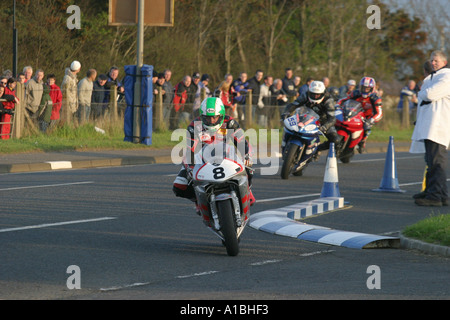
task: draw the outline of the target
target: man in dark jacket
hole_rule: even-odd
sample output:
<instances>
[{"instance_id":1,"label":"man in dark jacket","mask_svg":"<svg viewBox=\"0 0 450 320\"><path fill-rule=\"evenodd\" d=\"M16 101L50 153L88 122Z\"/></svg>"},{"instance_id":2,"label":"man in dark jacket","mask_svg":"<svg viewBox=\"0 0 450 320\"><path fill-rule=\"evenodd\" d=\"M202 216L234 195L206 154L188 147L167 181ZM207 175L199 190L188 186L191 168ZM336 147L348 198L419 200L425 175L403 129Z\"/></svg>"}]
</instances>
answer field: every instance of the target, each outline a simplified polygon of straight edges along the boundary
<instances>
[{"instance_id":1,"label":"man in dark jacket","mask_svg":"<svg viewBox=\"0 0 450 320\"><path fill-rule=\"evenodd\" d=\"M282 80L283 85L282 87L283 91L287 94L289 100L291 101L298 96L298 92L295 89L295 84L293 74L293 72L291 68L286 68L285 71L285 76Z\"/></svg>"},{"instance_id":2,"label":"man in dark jacket","mask_svg":"<svg viewBox=\"0 0 450 320\"><path fill-rule=\"evenodd\" d=\"M91 113L93 120L97 120L101 118L105 109L107 108L105 101L106 90L105 86L108 80L108 78L105 74L101 74L96 81L94 81L92 94L91 103L92 108Z\"/></svg>"},{"instance_id":3,"label":"man in dark jacket","mask_svg":"<svg viewBox=\"0 0 450 320\"><path fill-rule=\"evenodd\" d=\"M247 90L252 90L252 104L255 105L257 104L260 92L260 87L262 83L263 77L263 72L262 70L258 70L255 72L255 76L248 80L248 83Z\"/></svg>"}]
</instances>

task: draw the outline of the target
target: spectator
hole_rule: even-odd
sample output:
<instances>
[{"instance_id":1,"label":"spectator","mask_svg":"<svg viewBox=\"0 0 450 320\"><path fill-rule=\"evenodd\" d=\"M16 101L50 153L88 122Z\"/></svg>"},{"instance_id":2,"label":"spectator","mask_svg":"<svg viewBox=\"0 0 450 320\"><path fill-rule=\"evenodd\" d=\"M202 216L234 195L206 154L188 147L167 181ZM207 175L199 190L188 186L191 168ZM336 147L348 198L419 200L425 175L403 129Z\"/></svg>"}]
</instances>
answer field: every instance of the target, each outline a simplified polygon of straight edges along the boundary
<instances>
[{"instance_id":1,"label":"spectator","mask_svg":"<svg viewBox=\"0 0 450 320\"><path fill-rule=\"evenodd\" d=\"M234 81L232 85L235 92L234 100L237 104L237 108L238 116L239 120L244 118L243 105L245 105L248 85L247 78L248 78L247 73L243 72L241 72L239 78Z\"/></svg>"},{"instance_id":2,"label":"spectator","mask_svg":"<svg viewBox=\"0 0 450 320\"><path fill-rule=\"evenodd\" d=\"M293 76L293 72L291 68L286 68L285 71L285 76L282 80L282 88L290 100L297 97L299 93L295 91L295 84Z\"/></svg>"},{"instance_id":3,"label":"spectator","mask_svg":"<svg viewBox=\"0 0 450 320\"><path fill-rule=\"evenodd\" d=\"M339 89L337 87L331 86L333 87L329 87L327 90L335 102L337 102L339 99Z\"/></svg>"},{"instance_id":4,"label":"spectator","mask_svg":"<svg viewBox=\"0 0 450 320\"><path fill-rule=\"evenodd\" d=\"M0 99L4 99L7 101L0 104L0 139L5 140L9 140L11 133L11 125L12 115L15 108L15 104L19 103L19 101L15 94L16 80L11 77L6 82L6 86L4 86L5 79L1 80L0 89Z\"/></svg>"},{"instance_id":5,"label":"spectator","mask_svg":"<svg viewBox=\"0 0 450 320\"><path fill-rule=\"evenodd\" d=\"M252 104L256 105L258 101L260 92L260 87L262 83L264 74L262 70L257 70L255 73L254 77L248 80L248 89L252 89Z\"/></svg>"},{"instance_id":6,"label":"spectator","mask_svg":"<svg viewBox=\"0 0 450 320\"><path fill-rule=\"evenodd\" d=\"M309 77L304 85L301 86L299 90L299 96L305 95L308 91L309 90L309 86L314 80L313 78Z\"/></svg>"},{"instance_id":7,"label":"spectator","mask_svg":"<svg viewBox=\"0 0 450 320\"><path fill-rule=\"evenodd\" d=\"M179 118L180 114L184 113L184 109L188 96L189 88L191 84L192 80L190 76L186 75L181 82L180 82L175 86L174 91L173 107L171 111L169 127L170 130L174 130L178 128L180 119ZM190 118L190 114L186 117ZM183 117L187 116L183 114Z\"/></svg>"},{"instance_id":8,"label":"spectator","mask_svg":"<svg viewBox=\"0 0 450 320\"><path fill-rule=\"evenodd\" d=\"M296 92L296 97L298 97L299 93L298 94L300 87L301 81L301 77L299 76L295 76L294 79L294 89Z\"/></svg>"},{"instance_id":9,"label":"spectator","mask_svg":"<svg viewBox=\"0 0 450 320\"><path fill-rule=\"evenodd\" d=\"M7 80L8 79L13 77L12 71L10 70L5 70L3 73L3 78L4 76Z\"/></svg>"},{"instance_id":10,"label":"spectator","mask_svg":"<svg viewBox=\"0 0 450 320\"><path fill-rule=\"evenodd\" d=\"M225 107L226 113L228 115L234 118L235 118L239 117L236 111L236 104L234 101L234 94L235 92L233 87L232 86L232 79L233 79L231 74L227 74L224 81L222 81L216 90L218 96L221 100Z\"/></svg>"},{"instance_id":11,"label":"spectator","mask_svg":"<svg viewBox=\"0 0 450 320\"><path fill-rule=\"evenodd\" d=\"M192 90L193 93L192 98L192 102L195 97L195 93L197 92L199 83L201 78L200 73L196 72L194 72L192 76L192 80L190 88L194 90Z\"/></svg>"},{"instance_id":12,"label":"spectator","mask_svg":"<svg viewBox=\"0 0 450 320\"><path fill-rule=\"evenodd\" d=\"M247 73L243 72L241 72L239 78L234 81L233 83L233 87L235 92L239 92L239 96L235 96L235 100L238 104L243 105L245 104L247 91L248 86L248 82L247 81L248 77Z\"/></svg>"},{"instance_id":13,"label":"spectator","mask_svg":"<svg viewBox=\"0 0 450 320\"><path fill-rule=\"evenodd\" d=\"M83 124L84 122L89 121L91 109L91 105L93 88L93 84L97 76L97 71L94 69L89 69L86 75L86 77L81 80L78 84L78 98L79 106L77 111L78 115L79 124Z\"/></svg>"},{"instance_id":14,"label":"spectator","mask_svg":"<svg viewBox=\"0 0 450 320\"><path fill-rule=\"evenodd\" d=\"M34 77L26 82L26 86L25 107L29 116L33 119L37 119L38 114L37 113L42 98L43 92L43 85L44 71L40 69L36 73Z\"/></svg>"},{"instance_id":15,"label":"spectator","mask_svg":"<svg viewBox=\"0 0 450 320\"><path fill-rule=\"evenodd\" d=\"M286 104L288 100L287 98L287 94L284 90L283 87L283 83L281 79L274 79L273 84L270 89L272 98L272 105L276 105L281 106Z\"/></svg>"},{"instance_id":16,"label":"spectator","mask_svg":"<svg viewBox=\"0 0 450 320\"><path fill-rule=\"evenodd\" d=\"M267 127L268 123L267 122L267 116L271 107L272 109L271 102L271 93L270 88L273 84L273 76L264 76L264 82L260 88L260 94L258 100L256 114L258 118L258 124L263 127Z\"/></svg>"},{"instance_id":17,"label":"spectator","mask_svg":"<svg viewBox=\"0 0 450 320\"><path fill-rule=\"evenodd\" d=\"M212 97L211 91L210 90L208 86L210 79L209 75L207 74L203 74L201 78L201 80L198 85L198 89L195 96L195 99L193 107L193 115L194 119L200 116L199 111L200 105L202 101L208 97Z\"/></svg>"},{"instance_id":18,"label":"spectator","mask_svg":"<svg viewBox=\"0 0 450 320\"><path fill-rule=\"evenodd\" d=\"M124 94L124 88L122 84L119 80L119 68L115 66L114 66L110 68L108 75L108 80L105 86L106 91L105 93L105 97L103 114L104 114L108 113L109 107L110 97L111 91L110 93L111 88L113 85L117 86L117 94L120 95Z\"/></svg>"},{"instance_id":19,"label":"spectator","mask_svg":"<svg viewBox=\"0 0 450 320\"><path fill-rule=\"evenodd\" d=\"M174 87L170 81L171 80L172 72L171 70L167 69L165 71L164 69L164 74L165 80L164 85L164 89L166 93L164 103L170 104L173 103L174 95Z\"/></svg>"},{"instance_id":20,"label":"spectator","mask_svg":"<svg viewBox=\"0 0 450 320\"><path fill-rule=\"evenodd\" d=\"M106 108L105 105L105 99L106 91L105 86L108 80L108 76L105 74L100 74L97 79L93 84L93 89L91 101L91 114L92 118L96 124L100 120L103 118L103 113Z\"/></svg>"},{"instance_id":21,"label":"spectator","mask_svg":"<svg viewBox=\"0 0 450 320\"><path fill-rule=\"evenodd\" d=\"M53 128L59 120L60 118L60 111L62 103L62 93L60 88L56 84L56 78L54 74L51 74L47 76L47 84L48 84L50 88L50 92L49 94L52 100L53 105L52 107L52 111L50 121L50 128Z\"/></svg>"},{"instance_id":22,"label":"spectator","mask_svg":"<svg viewBox=\"0 0 450 320\"><path fill-rule=\"evenodd\" d=\"M165 120L166 119L172 111L171 104L173 103L174 93L174 88L171 82L170 82L172 74L171 70L167 69L165 69L163 73L164 73L165 82L164 83L163 88L165 92L165 94L163 98L164 109L163 113L164 115Z\"/></svg>"},{"instance_id":23,"label":"spectator","mask_svg":"<svg viewBox=\"0 0 450 320\"><path fill-rule=\"evenodd\" d=\"M272 124L277 121L278 117L281 113L279 107L286 105L288 101L287 95L283 88L283 83L281 79L275 79L272 86L270 88L271 94L272 106L267 116L268 126L271 128L275 127Z\"/></svg>"},{"instance_id":24,"label":"spectator","mask_svg":"<svg viewBox=\"0 0 450 320\"><path fill-rule=\"evenodd\" d=\"M425 78L421 89L418 95L418 100L419 110L416 125L412 136L411 153L421 153L425 152L425 159L427 166L425 191L414 195L415 203L420 206L448 206L448 196L446 172L447 162L447 153L450 143L450 133L448 126L450 119L450 70L447 66L447 56L441 51L434 51L431 55L430 59L433 67L433 72Z\"/></svg>"},{"instance_id":25,"label":"spectator","mask_svg":"<svg viewBox=\"0 0 450 320\"><path fill-rule=\"evenodd\" d=\"M25 84L26 80L25 75L22 71L21 73L19 73L17 78L17 82L24 84Z\"/></svg>"},{"instance_id":26,"label":"spectator","mask_svg":"<svg viewBox=\"0 0 450 320\"><path fill-rule=\"evenodd\" d=\"M328 88L330 84L330 79L328 77L324 77L323 76L322 81L325 86L325 88Z\"/></svg>"},{"instance_id":27,"label":"spectator","mask_svg":"<svg viewBox=\"0 0 450 320\"><path fill-rule=\"evenodd\" d=\"M339 90L339 99L345 98L351 93L355 90L356 86L356 81L352 79L349 79L346 85L340 87Z\"/></svg>"},{"instance_id":28,"label":"spectator","mask_svg":"<svg viewBox=\"0 0 450 320\"><path fill-rule=\"evenodd\" d=\"M184 111L189 113L189 116L192 121L193 119L193 108L195 100L196 94L197 93L201 77L199 72L194 72L192 76L192 79L191 84L189 87L188 96L186 106Z\"/></svg>"},{"instance_id":29,"label":"spectator","mask_svg":"<svg viewBox=\"0 0 450 320\"><path fill-rule=\"evenodd\" d=\"M152 83L154 87L158 79L159 73L154 69L153 68L152 75Z\"/></svg>"},{"instance_id":30,"label":"spectator","mask_svg":"<svg viewBox=\"0 0 450 320\"><path fill-rule=\"evenodd\" d=\"M52 109L53 107L53 102L50 96L50 88L47 84L43 84L43 92L41 100L39 107L38 112L39 129L44 133L46 132L51 120Z\"/></svg>"},{"instance_id":31,"label":"spectator","mask_svg":"<svg viewBox=\"0 0 450 320\"><path fill-rule=\"evenodd\" d=\"M77 61L73 61L70 66L71 67L65 69L65 75L62 82L61 88L63 96L63 102L64 106L63 111L69 118L64 120L71 122L73 121L73 118L78 109L77 87L78 83L77 75L81 69L81 64Z\"/></svg>"},{"instance_id":32,"label":"spectator","mask_svg":"<svg viewBox=\"0 0 450 320\"><path fill-rule=\"evenodd\" d=\"M7 83L8 79L6 77L2 76L0 78L0 84L4 87L8 86L7 85Z\"/></svg>"},{"instance_id":33,"label":"spectator","mask_svg":"<svg viewBox=\"0 0 450 320\"><path fill-rule=\"evenodd\" d=\"M157 95L161 92L164 100L165 92L165 91L163 88L165 82L164 73L159 73L157 79L157 80L153 87L154 101L156 101L155 99Z\"/></svg>"},{"instance_id":34,"label":"spectator","mask_svg":"<svg viewBox=\"0 0 450 320\"><path fill-rule=\"evenodd\" d=\"M23 73L25 77L25 81L24 83L28 82L32 77L33 73L33 68L30 66L26 66L25 68L24 66Z\"/></svg>"},{"instance_id":35,"label":"spectator","mask_svg":"<svg viewBox=\"0 0 450 320\"><path fill-rule=\"evenodd\" d=\"M400 114L401 113L403 109L404 100L407 99L409 104L409 113L413 113L412 112L417 106L417 94L415 90L416 86L416 82L414 80L410 80L407 85L401 90L400 94L400 98L399 102L397 106L397 110Z\"/></svg>"}]
</instances>

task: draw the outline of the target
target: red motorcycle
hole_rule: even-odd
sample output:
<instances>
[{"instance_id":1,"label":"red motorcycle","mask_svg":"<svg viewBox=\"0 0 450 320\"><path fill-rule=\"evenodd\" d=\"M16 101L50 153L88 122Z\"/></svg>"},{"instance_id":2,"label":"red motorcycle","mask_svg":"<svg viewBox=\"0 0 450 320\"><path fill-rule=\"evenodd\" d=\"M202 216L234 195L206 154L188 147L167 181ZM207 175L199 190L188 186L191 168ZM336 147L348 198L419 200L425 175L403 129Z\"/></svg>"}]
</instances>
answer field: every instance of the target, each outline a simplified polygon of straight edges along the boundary
<instances>
[{"instance_id":1,"label":"red motorcycle","mask_svg":"<svg viewBox=\"0 0 450 320\"><path fill-rule=\"evenodd\" d=\"M336 149L336 156L344 163L349 163L354 154L354 148L362 141L364 130L364 110L360 102L353 100L347 100L341 105L337 105L336 110L336 122L335 127L338 134L342 137Z\"/></svg>"}]
</instances>

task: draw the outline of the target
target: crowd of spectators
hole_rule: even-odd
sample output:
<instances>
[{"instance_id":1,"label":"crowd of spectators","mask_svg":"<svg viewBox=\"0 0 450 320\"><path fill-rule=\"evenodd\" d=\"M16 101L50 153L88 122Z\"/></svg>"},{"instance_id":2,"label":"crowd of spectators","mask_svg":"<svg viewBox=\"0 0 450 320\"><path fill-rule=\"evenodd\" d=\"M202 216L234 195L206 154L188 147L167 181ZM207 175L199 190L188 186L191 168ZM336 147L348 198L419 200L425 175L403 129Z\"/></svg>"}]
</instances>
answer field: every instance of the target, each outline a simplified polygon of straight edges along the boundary
<instances>
[{"instance_id":1,"label":"crowd of spectators","mask_svg":"<svg viewBox=\"0 0 450 320\"><path fill-rule=\"evenodd\" d=\"M166 69L161 73L153 72L153 83L154 105L162 97L164 121L170 130L181 127L199 115L199 107L202 99L211 96L219 97L223 101L228 114L242 121L245 117L245 105L251 103L252 117L258 126L270 128L276 127L282 107L308 91L309 84L315 79L308 77L302 84L302 78L290 68L286 68L284 77L275 77L258 69L251 77L245 72L240 72L236 79L232 74L226 74L221 82L212 87L210 75L195 72L191 75L184 75L179 82L172 84L172 70ZM119 67L111 67L109 71L101 74L94 69L88 69L84 76L80 76L81 63L74 60L66 70L60 87L54 74L45 75L44 70L38 69L35 73L31 66L26 66L15 79L10 71L5 71L0 79L3 87L2 98L8 100L0 104L0 123L1 139L10 138L11 121L15 105L18 101L15 95L15 82L21 82L25 88L25 97L23 103L27 119L43 132L53 128L61 119L63 111L70 121L80 124L90 121L96 124L102 121L109 114L110 90L112 85L117 85L118 99L125 108L124 91ZM329 87L331 81L325 77L321 79L336 100L344 97L356 87L355 80L350 80L345 85L338 87Z\"/></svg>"},{"instance_id":2,"label":"crowd of spectators","mask_svg":"<svg viewBox=\"0 0 450 320\"><path fill-rule=\"evenodd\" d=\"M78 79L82 64L78 61L73 61L70 66L65 69L65 74L60 85L57 84L57 80L54 74L45 74L43 69L34 70L31 66L24 67L22 72L13 78L12 71L6 70L0 77L0 139L10 139L15 107L19 102L16 92L17 84L22 84L24 89L23 101L21 101L28 125L34 127L43 132L54 127L61 120L63 109L71 120L81 125L88 121L99 122L108 114L111 85L117 85L119 94L123 94L124 89L119 79L119 67L111 67L109 71L98 75L96 69L89 69L84 78Z\"/></svg>"}]
</instances>

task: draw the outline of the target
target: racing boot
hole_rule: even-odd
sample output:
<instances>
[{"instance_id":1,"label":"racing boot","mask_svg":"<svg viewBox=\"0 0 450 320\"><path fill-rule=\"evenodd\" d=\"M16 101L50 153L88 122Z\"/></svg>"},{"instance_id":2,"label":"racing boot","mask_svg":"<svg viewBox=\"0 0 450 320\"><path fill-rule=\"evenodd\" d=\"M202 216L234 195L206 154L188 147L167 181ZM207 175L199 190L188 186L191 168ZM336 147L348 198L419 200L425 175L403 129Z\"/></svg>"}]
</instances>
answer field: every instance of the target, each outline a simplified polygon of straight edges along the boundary
<instances>
[{"instance_id":1,"label":"racing boot","mask_svg":"<svg viewBox=\"0 0 450 320\"><path fill-rule=\"evenodd\" d=\"M365 152L366 139L361 140L358 144L358 151L361 155L364 151Z\"/></svg>"}]
</instances>

